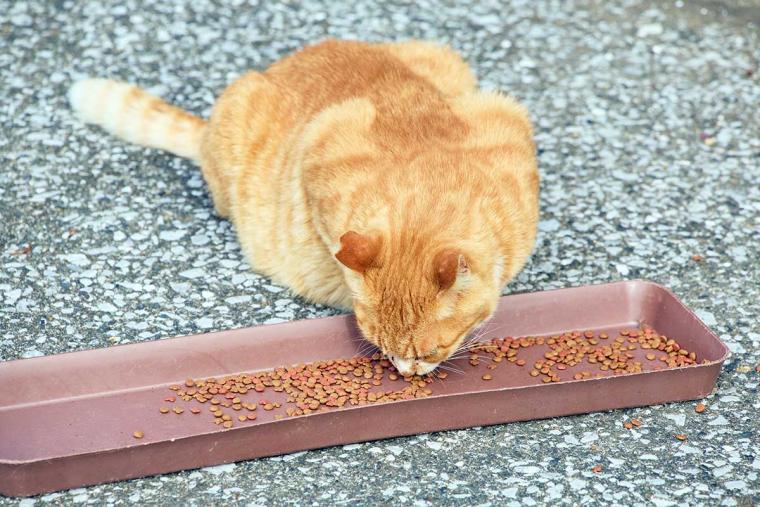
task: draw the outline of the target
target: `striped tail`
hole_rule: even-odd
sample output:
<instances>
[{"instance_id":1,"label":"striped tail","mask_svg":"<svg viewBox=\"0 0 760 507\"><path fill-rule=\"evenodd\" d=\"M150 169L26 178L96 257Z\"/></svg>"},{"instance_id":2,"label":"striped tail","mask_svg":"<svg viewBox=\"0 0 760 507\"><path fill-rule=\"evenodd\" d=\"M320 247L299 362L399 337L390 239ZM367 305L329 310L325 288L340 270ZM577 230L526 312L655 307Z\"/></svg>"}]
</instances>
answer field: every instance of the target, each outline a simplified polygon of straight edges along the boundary
<instances>
[{"instance_id":1,"label":"striped tail","mask_svg":"<svg viewBox=\"0 0 760 507\"><path fill-rule=\"evenodd\" d=\"M69 99L73 109L82 121L99 125L116 136L133 143L166 150L175 154L198 162L200 157L201 138L205 125L205 121L179 108L172 106L136 87L123 83L105 79L85 79L74 84L69 91Z\"/></svg>"}]
</instances>

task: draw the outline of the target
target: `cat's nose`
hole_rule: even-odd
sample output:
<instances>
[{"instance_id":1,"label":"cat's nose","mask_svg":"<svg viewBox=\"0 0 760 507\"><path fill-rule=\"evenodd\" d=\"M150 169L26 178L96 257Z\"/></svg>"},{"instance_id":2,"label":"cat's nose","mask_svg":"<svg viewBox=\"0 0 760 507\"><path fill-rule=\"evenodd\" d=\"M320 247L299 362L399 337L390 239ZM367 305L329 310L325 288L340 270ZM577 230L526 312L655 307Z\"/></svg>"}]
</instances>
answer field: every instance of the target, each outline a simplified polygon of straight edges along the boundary
<instances>
[{"instance_id":1,"label":"cat's nose","mask_svg":"<svg viewBox=\"0 0 760 507\"><path fill-rule=\"evenodd\" d=\"M405 359L394 356L389 356L389 358L400 374L405 376L418 375L424 375L432 371L437 367L439 363L431 363L417 359Z\"/></svg>"},{"instance_id":2,"label":"cat's nose","mask_svg":"<svg viewBox=\"0 0 760 507\"><path fill-rule=\"evenodd\" d=\"M388 357L401 375L407 376L415 374L415 361L413 360L400 358L392 355Z\"/></svg>"}]
</instances>

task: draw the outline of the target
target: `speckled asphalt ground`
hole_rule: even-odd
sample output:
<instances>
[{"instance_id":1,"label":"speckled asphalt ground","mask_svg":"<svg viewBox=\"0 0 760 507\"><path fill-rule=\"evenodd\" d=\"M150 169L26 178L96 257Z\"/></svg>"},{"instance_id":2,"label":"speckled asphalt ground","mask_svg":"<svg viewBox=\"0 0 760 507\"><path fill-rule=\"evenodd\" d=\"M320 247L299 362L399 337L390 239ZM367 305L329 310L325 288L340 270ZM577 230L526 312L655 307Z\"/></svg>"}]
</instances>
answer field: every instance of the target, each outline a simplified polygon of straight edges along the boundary
<instances>
[{"instance_id":1,"label":"speckled asphalt ground","mask_svg":"<svg viewBox=\"0 0 760 507\"><path fill-rule=\"evenodd\" d=\"M758 80L760 4L753 1L709 1L667 4L656 2L479 2L477 6L457 6L455 2L317 2L168 2L127 0L118 2L0 2L0 361L336 313L289 296L287 291L248 271L229 223L216 219L198 170L189 163L158 152L126 145L96 129L79 125L66 105L65 93L72 80L86 75L109 76L141 84L195 113L206 114L223 85L247 68L260 68L306 43L332 36L379 40L418 37L452 43L475 68L484 86L509 91L529 105L536 123L543 191L541 232L534 257L507 291L522 292L632 278L652 279L674 289L733 350L705 412L700 415L687 403L412 437L322 450L76 490L24 500L19 504L89 504L408 505L754 505L760 501L760 436L758 387L760 294L760 86ZM621 423L634 416L645 421L641 430L625 431ZM674 440L673 433L687 433L687 442Z\"/></svg>"}]
</instances>

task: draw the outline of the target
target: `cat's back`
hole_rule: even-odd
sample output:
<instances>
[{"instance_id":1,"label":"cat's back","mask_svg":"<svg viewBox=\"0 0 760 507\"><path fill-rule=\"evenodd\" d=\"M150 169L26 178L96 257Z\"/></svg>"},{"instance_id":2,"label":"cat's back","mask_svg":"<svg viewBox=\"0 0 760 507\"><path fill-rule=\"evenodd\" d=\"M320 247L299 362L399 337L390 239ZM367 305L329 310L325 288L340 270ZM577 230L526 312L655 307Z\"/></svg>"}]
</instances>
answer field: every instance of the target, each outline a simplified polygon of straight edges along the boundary
<instances>
[{"instance_id":1,"label":"cat's back","mask_svg":"<svg viewBox=\"0 0 760 507\"><path fill-rule=\"evenodd\" d=\"M392 81L416 79L403 62L378 45L361 42L329 39L307 47L275 63L266 70L265 74L279 87L287 90L289 95L303 108L301 112L311 112L318 111L332 104L344 101L352 97L369 95L384 83Z\"/></svg>"},{"instance_id":2,"label":"cat's back","mask_svg":"<svg viewBox=\"0 0 760 507\"><path fill-rule=\"evenodd\" d=\"M272 65L264 74L281 90L286 90L289 97L289 107L296 124L310 121L312 116L325 109L353 98L361 97L371 102L374 110L374 140L377 145L395 151L407 151L400 147L418 144L441 142L448 143L460 141L466 130L465 124L451 109L451 100L457 95L471 91L476 83L468 67L457 53L447 47L418 41L379 44L329 39L308 47Z\"/></svg>"}]
</instances>

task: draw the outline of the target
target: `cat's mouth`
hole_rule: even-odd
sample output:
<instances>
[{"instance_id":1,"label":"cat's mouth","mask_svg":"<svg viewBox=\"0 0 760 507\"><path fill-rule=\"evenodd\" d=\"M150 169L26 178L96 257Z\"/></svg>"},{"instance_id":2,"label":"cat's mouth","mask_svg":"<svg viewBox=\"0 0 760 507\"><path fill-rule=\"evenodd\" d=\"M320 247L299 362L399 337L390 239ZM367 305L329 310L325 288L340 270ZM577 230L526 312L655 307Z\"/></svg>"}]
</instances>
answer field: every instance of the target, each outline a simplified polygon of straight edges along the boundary
<instances>
[{"instance_id":1,"label":"cat's mouth","mask_svg":"<svg viewBox=\"0 0 760 507\"><path fill-rule=\"evenodd\" d=\"M388 357L391 362L399 372L401 374L405 376L416 375L424 375L431 372L437 368L440 363L438 362L433 363L418 359L405 359L390 355Z\"/></svg>"}]
</instances>

